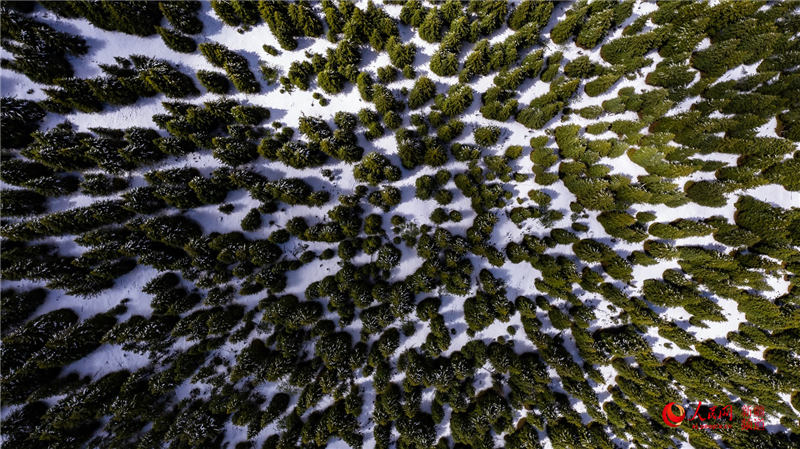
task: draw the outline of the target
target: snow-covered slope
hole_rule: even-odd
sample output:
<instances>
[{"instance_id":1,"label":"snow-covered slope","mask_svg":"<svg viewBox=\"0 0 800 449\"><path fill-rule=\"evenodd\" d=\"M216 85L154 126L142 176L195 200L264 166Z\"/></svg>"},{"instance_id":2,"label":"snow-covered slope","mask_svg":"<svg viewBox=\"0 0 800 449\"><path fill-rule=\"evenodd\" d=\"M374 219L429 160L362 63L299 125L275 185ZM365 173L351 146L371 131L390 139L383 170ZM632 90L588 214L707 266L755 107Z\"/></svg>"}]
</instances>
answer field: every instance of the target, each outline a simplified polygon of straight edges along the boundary
<instances>
[{"instance_id":1,"label":"snow-covered slope","mask_svg":"<svg viewBox=\"0 0 800 449\"><path fill-rule=\"evenodd\" d=\"M304 118L317 117L343 136L336 114L376 108L350 80L339 93L326 92L312 73L308 90L261 79L259 64L266 63L287 78L295 65L318 55L334 60L338 43L331 38L299 36L297 48L287 50L260 16L252 26L227 26L208 2L196 12L204 30L189 36L199 44L219 43L244 58L260 84L260 92L217 95L197 81L197 70L223 71L198 51L183 54L167 47L159 34L140 36L102 29L77 13L71 19L39 5L25 15L53 29L86 39L88 54L68 57L77 79L99 78L115 58L141 55L162 60L191 78L200 93L174 100L159 92L128 105L103 105L100 112L63 111L47 103L49 87L5 67L0 75L1 96L38 102L49 110L38 126L41 134L66 122L83 135L79 152L94 147L103 129L151 128L164 138L177 132L162 122L171 107L190 115L219 99L269 109L269 119L247 128L252 158L233 168L220 157L218 139L182 155L167 154L113 173L127 182L126 188L100 196L77 189L49 197L35 217L4 212L3 308L15 309L14 294L46 287L45 300L7 328L12 311L3 310L3 398L4 442L101 447L195 447L348 447L384 447L387 436L395 447L669 447L790 447L797 443L799 392L797 271L800 218L798 184L780 167L797 167L797 142L790 118L797 115L797 64L763 62L797 53L796 21L797 9L776 4L758 11L729 5L675 6L636 1L630 7L558 2L548 11L534 45L519 45L504 71L494 67L464 81L474 96L461 115L441 118L461 121L464 129L451 141L435 137L442 101L460 77L436 75L430 63L445 44L422 39L435 5L425 2L424 24L412 26L402 20L409 5L357 2L342 23L382 11L395 22L398 42L415 45L414 76L383 83L400 103L401 130L430 129L418 145L447 149L445 164L407 163L407 150L383 116L383 136L369 140L366 122L356 127L354 145L385 156L402 176L371 186L355 174L359 166L325 155L323 163L298 168L281 157L268 157L264 142L287 127L315 153L338 137L319 142L299 129ZM459 71L485 40L495 49L522 35L508 26L515 12L534 3L449 2L439 6L440 41L447 42L453 16L474 24L473 36L459 41ZM223 199L178 208L167 186L153 190L166 204L145 213L131 206L131 189L156 187L154 172L190 168L208 180L230 169ZM671 401L693 410L700 403L765 406L766 432L739 430L724 432L692 430L688 420L675 431L658 413ZM541 50L541 67L506 95L519 101L518 115L502 122L486 117L483 94L500 83L499 76ZM263 185L294 177L330 197L321 204L294 204L258 196ZM98 279L111 259L134 265L88 295L55 280L66 263L87 279ZM362 32L344 25L339 40L364 33L357 70L376 75L393 60L369 42L375 23ZM39 136L25 149L3 145L3 164L13 159L49 161L46 151L68 158L67 144ZM124 219L68 218L51 225L44 217L105 201L119 201ZM603 49L636 35L653 35L643 59L612 63ZM238 132L196 112L192 140L206 142ZM349 232L335 214L353 205L359 217L382 216L379 230ZM37 336L33 324L60 309L71 309L77 317L53 335ZM404 104L422 76L434 81L439 98L411 111ZM420 197L420 178L451 173L439 188L453 195L449 202ZM676 65L695 77L684 84L658 86L649 75ZM710 49L730 52L723 74L711 75L696 54ZM755 36L776 41L760 54L744 48L741 26L764 26ZM556 112L540 127L527 127L520 111L533 102L536 113L554 105ZM86 153L80 169L53 171L78 177L109 172ZM332 26L328 1L307 4L327 34ZM693 183L721 188L722 203L689 192ZM620 76L601 94L590 96L585 85L610 74ZM174 214L196 224L173 232L156 218ZM280 259L257 262L255 242L277 247ZM95 229L118 229L125 243L87 238ZM497 142L479 145L473 130L499 126ZM3 173L2 192L38 188ZM112 321L103 332L75 330L100 315ZM608 32L590 49L578 45L593 26ZM586 56L595 68L575 78L569 63ZM481 156L458 161L453 144L474 146ZM555 85L580 80L565 100L551 96ZM437 208L459 212L462 219L434 223ZM480 31L481 21L506 5L497 26ZM376 198L394 187L400 200L382 208ZM577 15L583 15L560 44L552 39ZM167 271L179 274L177 285L153 286ZM125 402L139 393L153 404L141 410ZM418 304L435 297L440 305L426 318ZM556 74L543 82L551 56L561 54ZM174 263L154 264L162 248L177 255ZM339 229L336 239L319 237L322 222ZM261 219L256 229L244 230L241 222L254 213ZM137 320L150 323L125 334L125 324ZM391 317L371 330L382 306ZM301 217L311 228L304 233L291 231ZM269 417L274 398L290 400ZM48 350L67 362L49 366ZM453 285L466 267L467 288ZM516 244L527 255L524 261L511 254ZM199 191L182 180L183 196ZM170 324L160 335L155 322L161 318ZM110 374L128 371L116 385ZM346 348L332 340L348 334ZM494 185L506 195L491 200ZM541 164L542 151L557 162ZM513 145L522 152L502 158ZM273 57L263 46L282 48ZM53 252L29 248L52 244ZM0 57L15 58L4 46Z\"/></svg>"}]
</instances>

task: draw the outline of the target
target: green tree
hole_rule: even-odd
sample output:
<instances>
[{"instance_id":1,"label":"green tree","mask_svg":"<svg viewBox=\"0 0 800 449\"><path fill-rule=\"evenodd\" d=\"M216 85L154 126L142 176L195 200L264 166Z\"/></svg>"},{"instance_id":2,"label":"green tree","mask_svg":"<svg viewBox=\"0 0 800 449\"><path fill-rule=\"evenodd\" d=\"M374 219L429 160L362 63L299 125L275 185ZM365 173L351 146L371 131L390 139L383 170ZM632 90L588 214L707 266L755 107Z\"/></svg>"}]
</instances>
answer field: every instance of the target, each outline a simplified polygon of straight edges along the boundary
<instances>
[{"instance_id":1,"label":"green tree","mask_svg":"<svg viewBox=\"0 0 800 449\"><path fill-rule=\"evenodd\" d=\"M526 25L531 23L535 24L537 30L547 24L553 9L553 4L550 2L539 2L532 0L524 0L517 5L512 11L508 18L508 24L511 29L517 31L521 29Z\"/></svg>"},{"instance_id":2,"label":"green tree","mask_svg":"<svg viewBox=\"0 0 800 449\"><path fill-rule=\"evenodd\" d=\"M230 88L230 82L224 74L218 72L202 70L198 70L196 74L200 84L210 92L218 94L225 94L229 92Z\"/></svg>"},{"instance_id":3,"label":"green tree","mask_svg":"<svg viewBox=\"0 0 800 449\"><path fill-rule=\"evenodd\" d=\"M181 33L174 30L164 28L159 26L155 28L161 36L166 46L175 51L182 53L193 53L197 48L196 42L191 38Z\"/></svg>"},{"instance_id":4,"label":"green tree","mask_svg":"<svg viewBox=\"0 0 800 449\"><path fill-rule=\"evenodd\" d=\"M258 229L261 225L261 215L257 208L253 208L245 215L241 222L241 226L244 231L254 231Z\"/></svg>"},{"instance_id":5,"label":"green tree","mask_svg":"<svg viewBox=\"0 0 800 449\"><path fill-rule=\"evenodd\" d=\"M432 8L428 12L423 21L419 27L419 34L421 38L430 43L438 42L441 38L444 26L440 11L436 8Z\"/></svg>"},{"instance_id":6,"label":"green tree","mask_svg":"<svg viewBox=\"0 0 800 449\"><path fill-rule=\"evenodd\" d=\"M416 109L422 106L429 100L433 99L436 94L436 86L428 77L421 77L416 80L414 85L409 94L408 105L410 109Z\"/></svg>"},{"instance_id":7,"label":"green tree","mask_svg":"<svg viewBox=\"0 0 800 449\"><path fill-rule=\"evenodd\" d=\"M475 128L474 132L473 132L476 143L482 146L487 147L491 146L497 143L501 133L501 129L496 126L489 126L487 127L481 127Z\"/></svg>"}]
</instances>

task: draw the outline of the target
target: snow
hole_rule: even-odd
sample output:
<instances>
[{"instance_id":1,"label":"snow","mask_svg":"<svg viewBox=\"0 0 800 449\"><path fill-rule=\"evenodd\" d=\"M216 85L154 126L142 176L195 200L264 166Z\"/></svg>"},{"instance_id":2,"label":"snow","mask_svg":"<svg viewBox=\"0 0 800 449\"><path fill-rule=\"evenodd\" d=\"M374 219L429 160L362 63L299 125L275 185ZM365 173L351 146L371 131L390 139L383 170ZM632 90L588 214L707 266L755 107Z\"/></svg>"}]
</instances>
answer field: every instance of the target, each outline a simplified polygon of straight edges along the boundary
<instances>
[{"instance_id":1,"label":"snow","mask_svg":"<svg viewBox=\"0 0 800 449\"><path fill-rule=\"evenodd\" d=\"M105 344L87 356L64 367L64 373L77 372L81 377L88 376L92 377L96 379L107 373L120 370L127 370L132 372L150 365L151 361L147 355L137 353L123 350L117 345L113 345Z\"/></svg>"},{"instance_id":2,"label":"snow","mask_svg":"<svg viewBox=\"0 0 800 449\"><path fill-rule=\"evenodd\" d=\"M81 60L73 59L77 77L101 76L98 64L113 64L115 57L142 54L166 60L188 75L199 69L215 70L199 52L187 55L167 49L158 35L143 38L102 30L81 19L64 19L39 9L38 18L57 29L86 37L91 52ZM296 51L283 51L276 57L265 54L262 44L280 47L264 22L242 33L217 21L207 2L200 13L206 29L198 42L218 42L245 56L255 73L259 61L268 62L285 74L293 61L304 59L304 52L323 53L335 45L323 39L301 39ZM357 89L350 84L340 95L326 96L331 104L322 107L310 91L281 92L281 85L264 86L258 95L231 94L233 100L270 108L271 119L294 127L303 115L319 116L329 122L340 109L355 112L370 105L361 99ZM114 287L90 298L76 297L54 290L35 316L69 306L83 319L107 310L129 297L128 310L117 318L122 322L134 314L150 316L149 297L140 290L158 271L141 265L118 279ZM270 216L273 222L245 235L249 238L264 238L295 216L313 217L321 222L339 194L351 194L356 184L351 167L344 163L326 165L338 176L329 184L316 168L300 170L259 160L249 167L273 180L295 176L330 192L332 200L325 208L285 207ZM638 204L629 212L652 211L659 222L720 215L732 222L736 197L745 194L786 208L800 206L800 193L788 191L774 184L733 193L723 208L702 207L692 203L678 207ZM517 353L537 349L525 338L518 312L506 323L497 321L471 338L463 317L463 298L443 293L441 311L449 328L457 330L444 356L448 356L474 338L488 342L501 337L513 339ZM123 107L109 107L99 114L73 113L64 116L48 115L43 127L49 128L67 119L83 132L93 127L155 127L151 116L164 112L161 95ZM230 193L226 202L236 206L230 215L219 214L215 205L189 210L186 215L202 224L204 233L241 231L240 221L250 209L259 205L243 189ZM123 367L132 371L148 364L148 357L122 350L118 345L103 345L98 351L66 368L95 378ZM715 298L727 320L704 329L688 325L689 314L681 308L667 308L661 316L679 323L698 339L722 339L746 320L731 299ZM402 190L402 203L391 212L417 224L425 223L438 204L414 198L414 181L419 175L436 173L434 169L422 167L393 185ZM533 283L542 274L527 263L506 264L489 271L505 280L510 300L519 295L534 297L539 294ZM542 134L514 121L502 123L502 142L482 154L500 154L509 145L521 145L526 149L515 163L519 173L531 174L528 142L531 137ZM521 197L528 206L527 191L544 188L553 198L550 208L564 212L564 217L551 227L570 227L570 204L576 197L560 183L541 187L530 177L517 185L511 203ZM654 53L646 55L654 61L633 80L624 77L606 93L591 98L580 90L569 106L575 110L617 97L620 88L633 87L637 93L652 89L643 79L663 59ZM316 261L288 274L287 293L302 297L309 282L338 271L337 259ZM477 92L472 105L461 119L467 126L456 142L473 143L472 129L496 123L481 116L479 93L491 85L495 73L467 83ZM538 222L527 221L518 227L502 216L489 241L500 249L528 233L542 237L550 231ZM40 85L34 85L22 75L4 70L0 79L3 95L39 100L46 98ZM427 76L436 82L440 92L455 79L430 73L426 62L437 49L414 34L410 41L417 45L417 76ZM221 165L207 150L193 154L189 159L170 158L146 169L197 166L206 174ZM599 295L583 292L580 299L593 305L597 318L589 325L591 330L617 325L610 303ZM451 231L463 234L474 217L469 201L451 182L445 187L454 193L454 201L445 208L464 212L464 221L442 226ZM697 351L681 349L660 336L653 326L646 333L658 358L684 359ZM652 266L634 266L634 282L625 292L634 296L645 279L660 278L666 269L679 267L675 261L664 261ZM633 179L648 172L625 155L602 159L597 163L611 166L611 174L623 174ZM571 42L560 46L549 44L545 49L545 56L561 50L565 55L561 65L583 54L600 63L599 48L584 51ZM389 133L371 143L359 135L359 146L385 154L399 166L393 134ZM402 243L403 258L392 276L401 280L414 272L423 261ZM549 83L528 80L521 86L519 99L521 106L549 91ZM77 194L49 202L53 211L89 205L95 198ZM402 337L397 354L422 344L429 331L427 324L419 324L412 338ZM372 71L390 63L387 54L364 49L362 62ZM63 255L77 256L86 250L67 238L50 238ZM361 422L366 426L374 396L369 380L359 379L365 401ZM589 237L606 241L613 239L597 221L595 212L588 214ZM317 242L303 242L301 247L293 241L286 246L287 253L298 255L306 248L318 252L334 245ZM733 68L716 81L723 82L754 74L758 64ZM246 429L226 423L226 441L233 443L246 439ZM548 128L575 123L584 126L592 122L572 113L568 118L556 117ZM593 386L599 397L614 380L614 368L602 366L605 383ZM218 353L231 362L244 344L225 343ZM629 22L656 9L652 2L637 2ZM698 172L672 181L681 188L688 180L713 179L713 173ZM674 106L669 115L688 111L699 98L693 96ZM713 153L694 157L736 164L734 155ZM769 277L773 297L788 289L788 281ZM710 236L679 240L675 244L712 245L716 242ZM476 376L475 385L478 391L491 386L491 376L485 371ZM776 119L759 128L759 136L775 137ZM203 94L188 101L197 104L218 98L197 84ZM236 298L250 311L263 294ZM543 34L562 18L566 7L559 4ZM4 287L28 288L41 283L3 280ZM178 390L178 400L187 397L196 386L186 381ZM637 119L634 112L603 116L599 120ZM613 248L624 255L641 246L618 242ZM413 80L400 79L389 86L394 91L413 86ZM143 185L143 170L127 174L133 186ZM552 336L558 333L541 313L542 331ZM547 253L571 256L570 247L561 245ZM511 33L509 29L491 36L491 43L501 42ZM345 328L357 340L361 331L359 322ZM437 427L437 438L449 435L449 426ZM580 360L570 337L566 346L576 360ZM385 9L396 18L400 6L389 5ZM375 258L360 254L354 261L361 264ZM428 408L433 394L426 390L422 401ZM460 49L462 60L474 46L469 44ZM374 447L374 439L367 433L364 448ZM262 391L267 397L278 389L271 384ZM329 447L347 447L340 440L330 440ZM445 168L463 170L467 164L453 163ZM257 448L269 433L266 429L258 435ZM556 372L551 369L555 389L561 389ZM518 329L515 337L508 336L508 325ZM380 213L380 209L366 207L365 214ZM577 400L575 411L584 412L586 407ZM710 41L706 38L696 49L708 48ZM416 112L427 113L432 109L430 103ZM390 229L388 215L384 215L384 229ZM473 257L476 268L486 262ZM632 445L627 441L616 441L621 447ZM189 344L178 340L175 347ZM611 37L620 36L621 27ZM610 135L583 137L602 138Z\"/></svg>"}]
</instances>

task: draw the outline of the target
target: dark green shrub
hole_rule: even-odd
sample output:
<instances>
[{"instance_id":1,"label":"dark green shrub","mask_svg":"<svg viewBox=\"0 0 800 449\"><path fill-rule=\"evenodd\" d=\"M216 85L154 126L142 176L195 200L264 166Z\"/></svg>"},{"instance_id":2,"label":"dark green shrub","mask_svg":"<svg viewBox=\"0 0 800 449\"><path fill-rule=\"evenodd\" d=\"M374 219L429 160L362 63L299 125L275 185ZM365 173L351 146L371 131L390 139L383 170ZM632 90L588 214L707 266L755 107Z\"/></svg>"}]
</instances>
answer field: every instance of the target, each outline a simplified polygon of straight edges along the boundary
<instances>
[{"instance_id":1,"label":"dark green shrub","mask_svg":"<svg viewBox=\"0 0 800 449\"><path fill-rule=\"evenodd\" d=\"M372 185L376 185L385 181L396 181L400 179L401 173L398 167L392 165L386 157L379 153L372 152L366 155L362 161L354 167L353 173L356 180L367 182Z\"/></svg>"},{"instance_id":2,"label":"dark green shrub","mask_svg":"<svg viewBox=\"0 0 800 449\"><path fill-rule=\"evenodd\" d=\"M482 146L487 147L491 146L497 143L501 133L501 128L494 126L488 126L486 127L480 127L476 128L473 132L475 140L477 144Z\"/></svg>"},{"instance_id":3,"label":"dark green shrub","mask_svg":"<svg viewBox=\"0 0 800 449\"><path fill-rule=\"evenodd\" d=\"M46 211L46 198L38 193L28 190L9 190L3 189L0 193L2 194L0 198L0 209L5 216L25 216L29 215L40 214Z\"/></svg>"},{"instance_id":4,"label":"dark green shrub","mask_svg":"<svg viewBox=\"0 0 800 449\"><path fill-rule=\"evenodd\" d=\"M722 183L713 181L699 181L697 182L688 182L685 188L686 195L692 200L698 204L703 206L714 207L721 207L727 205L727 200L725 196L727 189Z\"/></svg>"},{"instance_id":5,"label":"dark green shrub","mask_svg":"<svg viewBox=\"0 0 800 449\"><path fill-rule=\"evenodd\" d=\"M462 114L473 102L474 92L470 86L462 84L455 84L449 88L446 96L441 94L437 95L435 101L436 106L438 106L442 113L448 116L455 117Z\"/></svg>"},{"instance_id":6,"label":"dark green shrub","mask_svg":"<svg viewBox=\"0 0 800 449\"><path fill-rule=\"evenodd\" d=\"M428 12L421 24L419 26L419 34L422 39L430 43L438 42L441 38L444 26L440 11L436 8L431 8Z\"/></svg>"},{"instance_id":7,"label":"dark green shrub","mask_svg":"<svg viewBox=\"0 0 800 449\"><path fill-rule=\"evenodd\" d=\"M593 12L587 21L580 25L580 31L577 35L576 40L576 44L581 47L587 49L593 48L599 44L613 24L615 12L614 9L609 8L598 12ZM631 9L633 6L633 2L626 2Z\"/></svg>"},{"instance_id":8,"label":"dark green shrub","mask_svg":"<svg viewBox=\"0 0 800 449\"><path fill-rule=\"evenodd\" d=\"M158 5L163 15L172 26L179 31L188 34L195 34L200 33L203 29L203 23L195 16L201 7L201 2L197 1L161 1Z\"/></svg>"},{"instance_id":9,"label":"dark green shrub","mask_svg":"<svg viewBox=\"0 0 800 449\"><path fill-rule=\"evenodd\" d=\"M584 20L584 18L589 10L588 6L582 3L577 3L567 10L566 17L551 30L550 37L553 42L557 44L564 44L576 31L580 29L581 24Z\"/></svg>"},{"instance_id":10,"label":"dark green shrub","mask_svg":"<svg viewBox=\"0 0 800 449\"><path fill-rule=\"evenodd\" d=\"M56 31L48 25L36 21L10 9L5 9L2 18L2 27L4 31L4 43L3 48L13 55L13 59L2 59L2 67L24 74L32 81L45 84L52 84L56 79L73 77L74 73L71 63L67 59L67 55L80 56L86 54L89 47L83 38Z\"/></svg>"},{"instance_id":11,"label":"dark green shrub","mask_svg":"<svg viewBox=\"0 0 800 449\"><path fill-rule=\"evenodd\" d=\"M609 73L598 77L598 78L585 84L585 91L587 95L591 97L598 96L604 93L620 79L621 75L613 73ZM614 110L609 112L615 112Z\"/></svg>"},{"instance_id":12,"label":"dark green shrub","mask_svg":"<svg viewBox=\"0 0 800 449\"><path fill-rule=\"evenodd\" d=\"M389 65L391 66L379 67L377 71L379 81L383 84L387 84L397 80L398 73L396 67Z\"/></svg>"},{"instance_id":13,"label":"dark green shrub","mask_svg":"<svg viewBox=\"0 0 800 449\"><path fill-rule=\"evenodd\" d=\"M441 140L445 142L451 141L458 137L463 132L464 128L464 123L458 120L452 119L437 129L437 137Z\"/></svg>"},{"instance_id":14,"label":"dark green shrub","mask_svg":"<svg viewBox=\"0 0 800 449\"><path fill-rule=\"evenodd\" d=\"M101 174L86 174L81 184L81 190L85 193L96 196L105 196L124 189L128 187L128 182L122 178L105 176Z\"/></svg>"},{"instance_id":15,"label":"dark green shrub","mask_svg":"<svg viewBox=\"0 0 800 449\"><path fill-rule=\"evenodd\" d=\"M174 30L168 29L158 26L156 28L162 39L168 48L181 53L193 53L197 48L197 44L192 38Z\"/></svg>"},{"instance_id":16,"label":"dark green shrub","mask_svg":"<svg viewBox=\"0 0 800 449\"><path fill-rule=\"evenodd\" d=\"M217 72L202 70L198 70L196 74L200 84L210 92L218 94L227 94L230 89L230 83L228 79L224 74Z\"/></svg>"},{"instance_id":17,"label":"dark green shrub","mask_svg":"<svg viewBox=\"0 0 800 449\"><path fill-rule=\"evenodd\" d=\"M245 215L241 222L241 226L243 231L254 231L258 229L261 225L261 215L257 208L253 208Z\"/></svg>"},{"instance_id":18,"label":"dark green shrub","mask_svg":"<svg viewBox=\"0 0 800 449\"><path fill-rule=\"evenodd\" d=\"M409 94L408 105L410 109L416 109L425 104L428 100L433 99L436 94L436 86L428 77L421 77L415 81L415 83Z\"/></svg>"},{"instance_id":19,"label":"dark green shrub","mask_svg":"<svg viewBox=\"0 0 800 449\"><path fill-rule=\"evenodd\" d=\"M534 24L537 30L546 25L550 17L554 5L549 2L539 2L531 0L524 0L517 5L512 11L508 18L508 24L511 29L516 31L530 24Z\"/></svg>"},{"instance_id":20,"label":"dark green shrub","mask_svg":"<svg viewBox=\"0 0 800 449\"><path fill-rule=\"evenodd\" d=\"M203 55L214 67L224 68L234 86L241 92L246 93L256 93L260 91L260 85L249 67L247 60L242 56L230 50L221 44L212 42L198 44L198 48Z\"/></svg>"},{"instance_id":21,"label":"dark green shrub","mask_svg":"<svg viewBox=\"0 0 800 449\"><path fill-rule=\"evenodd\" d=\"M439 76L452 76L458 73L458 68L459 64L457 55L444 49L439 49L432 55L430 63L430 68L432 72Z\"/></svg>"},{"instance_id":22,"label":"dark green shrub","mask_svg":"<svg viewBox=\"0 0 800 449\"><path fill-rule=\"evenodd\" d=\"M144 56L134 55L129 58L133 61L134 66L139 70L139 76L147 82L155 91L164 93L169 98L183 98L188 96L197 95L199 92L190 78L176 69L171 65L165 61L151 58Z\"/></svg>"},{"instance_id":23,"label":"dark green shrub","mask_svg":"<svg viewBox=\"0 0 800 449\"><path fill-rule=\"evenodd\" d=\"M3 97L0 100L0 122L3 125L0 129L0 138L3 142L4 148L19 148L24 146L32 140L30 134L34 131L38 130L39 124L46 114L36 102L8 97ZM4 164L8 163L7 159Z\"/></svg>"}]
</instances>

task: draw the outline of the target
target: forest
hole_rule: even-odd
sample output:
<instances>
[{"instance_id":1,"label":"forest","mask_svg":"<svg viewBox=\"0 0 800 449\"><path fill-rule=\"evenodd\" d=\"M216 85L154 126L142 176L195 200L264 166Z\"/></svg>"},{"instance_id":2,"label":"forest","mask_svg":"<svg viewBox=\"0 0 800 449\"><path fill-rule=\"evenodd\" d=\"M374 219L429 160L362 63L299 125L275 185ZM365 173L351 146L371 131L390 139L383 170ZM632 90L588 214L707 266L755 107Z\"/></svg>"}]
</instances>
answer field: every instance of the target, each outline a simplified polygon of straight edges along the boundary
<instances>
[{"instance_id":1,"label":"forest","mask_svg":"<svg viewBox=\"0 0 800 449\"><path fill-rule=\"evenodd\" d=\"M800 448L800 1L736 0L673 1L405 0L1 1L0 22L0 443L8 448L459 449Z\"/></svg>"}]
</instances>

